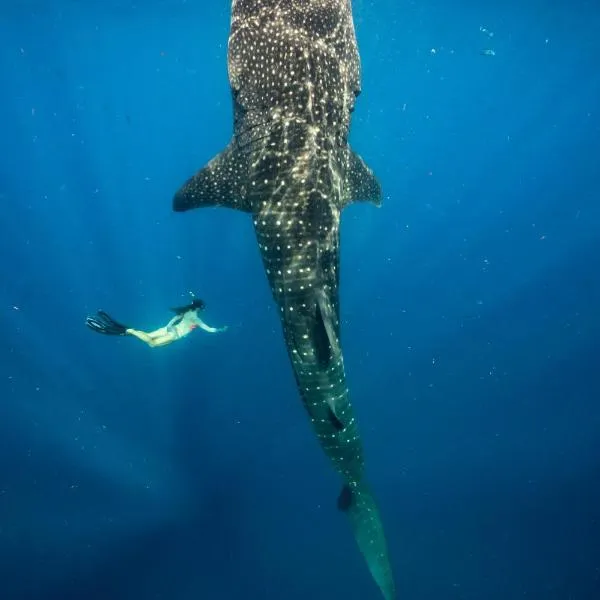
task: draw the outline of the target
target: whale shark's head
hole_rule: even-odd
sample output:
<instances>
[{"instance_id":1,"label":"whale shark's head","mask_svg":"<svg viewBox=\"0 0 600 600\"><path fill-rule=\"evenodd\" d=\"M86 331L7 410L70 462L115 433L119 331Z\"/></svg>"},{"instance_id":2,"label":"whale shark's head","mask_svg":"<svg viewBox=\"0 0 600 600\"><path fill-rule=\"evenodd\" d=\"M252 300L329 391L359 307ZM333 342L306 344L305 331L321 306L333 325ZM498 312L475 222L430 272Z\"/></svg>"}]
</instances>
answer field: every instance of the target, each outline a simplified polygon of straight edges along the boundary
<instances>
[{"instance_id":1,"label":"whale shark's head","mask_svg":"<svg viewBox=\"0 0 600 600\"><path fill-rule=\"evenodd\" d=\"M287 121L289 125L311 123L320 128L324 126L331 132L341 133L344 142L349 125L349 117L360 89L360 62L349 0L238 0L233 3L228 52L229 80L239 109L273 119Z\"/></svg>"},{"instance_id":2,"label":"whale shark's head","mask_svg":"<svg viewBox=\"0 0 600 600\"><path fill-rule=\"evenodd\" d=\"M311 229L300 232L304 238L334 234L340 211L349 202L366 199L378 205L382 199L379 184L363 160L347 147L350 119L360 87L360 63L351 10L350 0L233 0L228 47L228 68L234 107L234 136L227 149L211 161L179 190L172 204L177 212L203 206L224 206L270 217L273 222L266 225L273 231L295 235L293 231L283 231L284 223L296 226L305 225ZM279 219L277 213L282 205L296 214L293 218ZM255 219L255 225L261 226L268 219ZM326 253L333 242L322 245ZM297 217L302 212L306 218Z\"/></svg>"}]
</instances>

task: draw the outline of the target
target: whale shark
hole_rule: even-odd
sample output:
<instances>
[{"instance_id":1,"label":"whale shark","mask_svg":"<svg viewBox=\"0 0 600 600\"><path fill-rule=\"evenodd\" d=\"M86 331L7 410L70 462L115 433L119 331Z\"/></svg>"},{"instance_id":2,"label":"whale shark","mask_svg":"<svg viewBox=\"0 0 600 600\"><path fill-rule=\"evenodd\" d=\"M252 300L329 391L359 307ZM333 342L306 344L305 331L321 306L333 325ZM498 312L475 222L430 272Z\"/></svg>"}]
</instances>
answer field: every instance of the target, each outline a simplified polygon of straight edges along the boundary
<instances>
[{"instance_id":1,"label":"whale shark","mask_svg":"<svg viewBox=\"0 0 600 600\"><path fill-rule=\"evenodd\" d=\"M321 447L344 482L336 505L348 516L356 542L385 600L395 598L395 588L382 521L365 475L363 449L349 397L340 337L339 296L340 267L339 236L341 210L351 202L366 201L380 207L382 192L378 180L360 156L351 149L348 140L352 112L361 89L360 62L350 0L232 0L227 62L233 107L233 134L228 146L185 182L173 197L173 211L181 212L201 207L221 206L250 213L264 268L279 313L284 337L297 387Z\"/></svg>"}]
</instances>

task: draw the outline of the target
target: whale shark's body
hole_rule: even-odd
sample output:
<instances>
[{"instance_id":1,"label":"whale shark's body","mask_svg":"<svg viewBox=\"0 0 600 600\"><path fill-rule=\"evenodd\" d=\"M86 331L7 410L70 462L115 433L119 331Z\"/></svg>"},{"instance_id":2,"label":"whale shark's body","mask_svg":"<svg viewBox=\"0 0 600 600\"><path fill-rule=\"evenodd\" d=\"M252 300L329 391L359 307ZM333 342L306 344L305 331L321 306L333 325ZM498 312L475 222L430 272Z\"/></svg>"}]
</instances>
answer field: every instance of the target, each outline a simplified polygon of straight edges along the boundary
<instances>
[{"instance_id":1,"label":"whale shark's body","mask_svg":"<svg viewBox=\"0 0 600 600\"><path fill-rule=\"evenodd\" d=\"M341 209L352 201L365 200L380 205L381 189L371 171L348 145L350 117L360 90L360 66L350 0L233 0L228 52L228 68L234 108L234 130L231 144L178 190L173 202L174 210L183 211L197 207L224 206L251 213L267 277L280 314L285 339L298 389L322 448L345 481L337 505L348 514L357 543L386 600L394 598L394 585L380 516L364 477L362 447L348 394L340 342L339 303L339 226Z\"/></svg>"}]
</instances>

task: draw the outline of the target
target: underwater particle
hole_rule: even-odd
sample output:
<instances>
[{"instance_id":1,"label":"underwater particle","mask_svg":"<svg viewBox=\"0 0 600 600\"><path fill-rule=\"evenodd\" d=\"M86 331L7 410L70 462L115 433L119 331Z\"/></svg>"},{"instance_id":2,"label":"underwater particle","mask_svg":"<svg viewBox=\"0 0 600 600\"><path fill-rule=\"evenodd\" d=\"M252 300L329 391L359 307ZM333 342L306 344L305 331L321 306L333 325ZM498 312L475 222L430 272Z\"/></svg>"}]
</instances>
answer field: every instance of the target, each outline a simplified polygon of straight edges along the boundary
<instances>
[{"instance_id":1,"label":"underwater particle","mask_svg":"<svg viewBox=\"0 0 600 600\"><path fill-rule=\"evenodd\" d=\"M480 51L480 54L484 56L495 56L496 54L494 50L492 49L484 49Z\"/></svg>"},{"instance_id":2,"label":"underwater particle","mask_svg":"<svg viewBox=\"0 0 600 600\"><path fill-rule=\"evenodd\" d=\"M494 32L491 31L487 28L483 26L480 26L479 30L490 38L494 37Z\"/></svg>"}]
</instances>

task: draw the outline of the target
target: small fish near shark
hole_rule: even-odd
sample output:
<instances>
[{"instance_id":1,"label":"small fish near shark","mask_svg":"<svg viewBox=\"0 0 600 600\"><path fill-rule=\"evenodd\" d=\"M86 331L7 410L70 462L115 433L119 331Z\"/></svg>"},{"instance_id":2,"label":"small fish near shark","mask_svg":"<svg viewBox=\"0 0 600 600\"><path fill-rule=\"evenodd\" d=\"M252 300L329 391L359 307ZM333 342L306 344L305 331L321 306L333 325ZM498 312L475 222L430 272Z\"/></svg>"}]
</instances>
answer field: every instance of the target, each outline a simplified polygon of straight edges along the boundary
<instances>
[{"instance_id":1,"label":"small fish near shark","mask_svg":"<svg viewBox=\"0 0 600 600\"><path fill-rule=\"evenodd\" d=\"M340 339L339 300L339 230L341 210L351 202L366 201L381 205L381 188L372 171L347 144L351 117L360 88L360 63L350 0L233 0L228 48L228 71L233 103L233 136L227 147L181 187L173 198L173 210L180 212L201 207L225 206L251 214L267 278L280 315L284 337L300 395L322 448L344 481L337 507L348 515L357 544L385 600L395 599L395 588L381 516L365 477L362 445L349 398Z\"/></svg>"}]
</instances>

